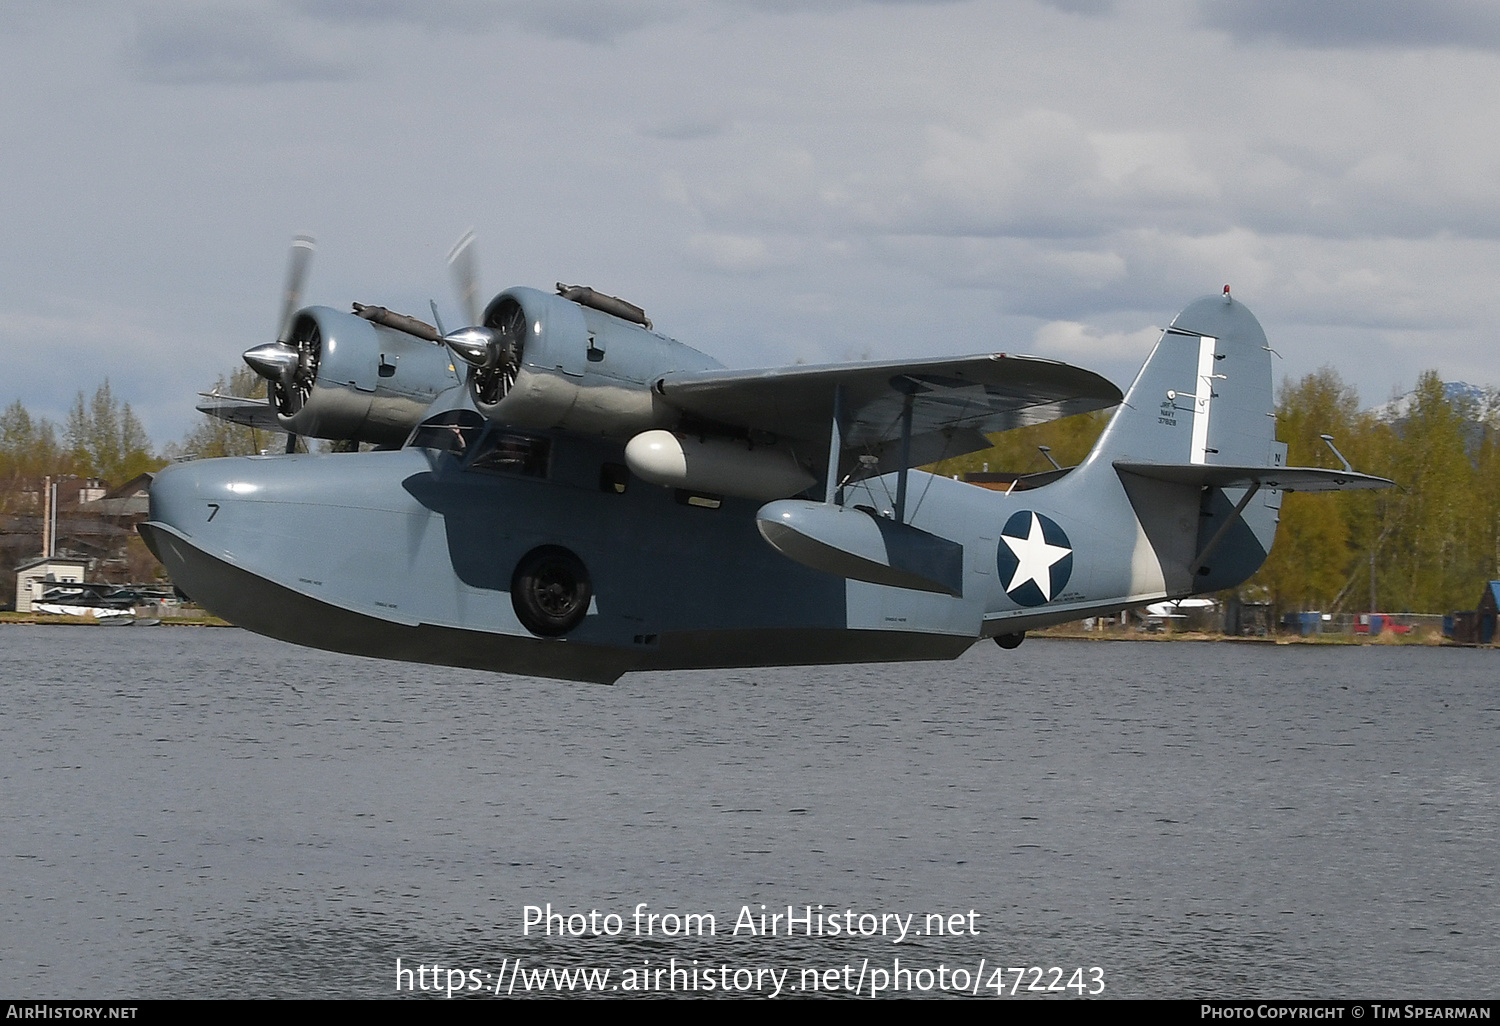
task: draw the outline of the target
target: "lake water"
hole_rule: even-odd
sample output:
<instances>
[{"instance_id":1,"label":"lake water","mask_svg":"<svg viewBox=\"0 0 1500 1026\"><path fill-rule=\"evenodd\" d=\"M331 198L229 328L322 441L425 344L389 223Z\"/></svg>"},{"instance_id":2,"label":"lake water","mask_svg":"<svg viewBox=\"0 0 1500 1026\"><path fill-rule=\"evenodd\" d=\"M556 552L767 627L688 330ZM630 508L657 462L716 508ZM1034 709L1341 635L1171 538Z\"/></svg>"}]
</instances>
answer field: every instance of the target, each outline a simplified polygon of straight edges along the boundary
<instances>
[{"instance_id":1,"label":"lake water","mask_svg":"<svg viewBox=\"0 0 1500 1026\"><path fill-rule=\"evenodd\" d=\"M821 987L901 985L934 995L961 983L991 995L997 968L1043 967L1042 981L1124 997L1495 997L1500 966L1498 653L1472 650L1030 640L1012 653L983 643L955 663L635 674L608 688L314 653L229 629L2 626L0 638L0 997L392 997L399 983L451 986L495 988L547 967L609 968L611 985L673 983L768 994L779 970L785 996L816 973ZM522 935L527 905L567 915L597 911L601 936ZM668 937L689 913L714 915L713 935ZM772 937L742 928L762 907L783 916ZM830 936L830 920L874 932L873 936ZM786 906L824 930L785 926Z\"/></svg>"}]
</instances>

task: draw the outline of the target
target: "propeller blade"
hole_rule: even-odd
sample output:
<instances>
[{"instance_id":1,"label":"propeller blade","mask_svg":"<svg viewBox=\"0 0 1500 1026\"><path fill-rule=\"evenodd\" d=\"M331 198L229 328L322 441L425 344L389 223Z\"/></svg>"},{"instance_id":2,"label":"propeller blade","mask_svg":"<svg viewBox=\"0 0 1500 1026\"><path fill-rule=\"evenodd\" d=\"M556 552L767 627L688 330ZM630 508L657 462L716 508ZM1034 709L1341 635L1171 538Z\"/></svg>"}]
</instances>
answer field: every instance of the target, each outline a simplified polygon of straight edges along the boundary
<instances>
[{"instance_id":1,"label":"propeller blade","mask_svg":"<svg viewBox=\"0 0 1500 1026\"><path fill-rule=\"evenodd\" d=\"M288 261L288 271L284 293L284 302L276 340L283 342L287 340L291 330L293 317L301 304L301 297L310 261L316 246L315 240L308 235L300 234L294 238Z\"/></svg>"},{"instance_id":2,"label":"propeller blade","mask_svg":"<svg viewBox=\"0 0 1500 1026\"><path fill-rule=\"evenodd\" d=\"M475 233L471 228L458 241L450 252L448 262L461 308L469 326L478 326L482 315L479 303L479 282L474 249Z\"/></svg>"}]
</instances>

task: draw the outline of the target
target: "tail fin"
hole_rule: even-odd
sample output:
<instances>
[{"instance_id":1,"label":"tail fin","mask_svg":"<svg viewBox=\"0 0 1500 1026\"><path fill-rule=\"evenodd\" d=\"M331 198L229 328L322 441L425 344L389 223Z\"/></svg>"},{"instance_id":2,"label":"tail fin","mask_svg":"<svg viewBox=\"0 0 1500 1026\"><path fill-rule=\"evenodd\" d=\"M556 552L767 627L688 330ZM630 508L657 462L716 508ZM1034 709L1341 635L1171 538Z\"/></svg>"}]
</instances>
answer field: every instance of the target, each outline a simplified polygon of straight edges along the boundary
<instances>
[{"instance_id":1,"label":"tail fin","mask_svg":"<svg viewBox=\"0 0 1500 1026\"><path fill-rule=\"evenodd\" d=\"M1272 465L1275 443L1270 353L1264 332L1254 316L1226 292L1223 296L1198 299L1181 312L1164 333L1125 398L1124 403L1099 440L1091 459L1169 464L1249 466Z\"/></svg>"},{"instance_id":2,"label":"tail fin","mask_svg":"<svg viewBox=\"0 0 1500 1026\"><path fill-rule=\"evenodd\" d=\"M1184 595L1228 588L1251 576L1269 553L1279 515L1281 490L1262 486L1246 503L1247 488L1220 485L1227 475L1215 468L1283 468L1287 446L1276 441L1269 349L1264 331L1249 310L1231 298L1227 288L1223 295L1201 298L1184 309L1166 330L1080 471L1103 477L1118 475L1161 567L1169 594Z\"/></svg>"}]
</instances>

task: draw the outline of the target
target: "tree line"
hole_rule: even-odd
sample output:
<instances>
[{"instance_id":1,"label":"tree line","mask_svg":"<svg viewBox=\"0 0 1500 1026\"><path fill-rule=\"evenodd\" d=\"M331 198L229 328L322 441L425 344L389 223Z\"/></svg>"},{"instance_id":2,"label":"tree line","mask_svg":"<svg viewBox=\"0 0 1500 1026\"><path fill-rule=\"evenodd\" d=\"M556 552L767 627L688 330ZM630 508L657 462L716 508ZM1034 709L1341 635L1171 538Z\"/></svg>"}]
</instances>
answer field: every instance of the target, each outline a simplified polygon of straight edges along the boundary
<instances>
[{"instance_id":1,"label":"tree line","mask_svg":"<svg viewBox=\"0 0 1500 1026\"><path fill-rule=\"evenodd\" d=\"M0 415L0 512L12 513L29 504L46 477L70 476L101 479L112 485L119 485L142 473L160 468L164 461L153 450L151 442L129 403L118 400L107 379L89 399L80 391L62 428L45 418L33 417L20 400L13 401Z\"/></svg>"},{"instance_id":2,"label":"tree line","mask_svg":"<svg viewBox=\"0 0 1500 1026\"><path fill-rule=\"evenodd\" d=\"M254 454L281 445L285 435L250 429L205 415L181 440L156 450L129 402L119 400L107 378L90 397L80 390L63 425L32 415L21 400L14 400L0 415L0 515L31 511L46 477L99 478L112 487L126 483L143 472L155 471L175 459ZM221 376L214 387L225 394L264 398L264 382L246 366L226 378Z\"/></svg>"}]
</instances>

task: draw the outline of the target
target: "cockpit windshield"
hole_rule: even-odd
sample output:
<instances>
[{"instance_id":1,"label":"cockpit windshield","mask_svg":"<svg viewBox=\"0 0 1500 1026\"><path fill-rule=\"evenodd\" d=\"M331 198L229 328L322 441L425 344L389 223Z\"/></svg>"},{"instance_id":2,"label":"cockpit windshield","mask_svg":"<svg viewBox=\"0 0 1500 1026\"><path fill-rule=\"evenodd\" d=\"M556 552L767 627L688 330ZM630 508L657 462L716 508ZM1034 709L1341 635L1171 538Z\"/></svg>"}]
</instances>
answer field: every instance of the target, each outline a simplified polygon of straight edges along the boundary
<instances>
[{"instance_id":1,"label":"cockpit windshield","mask_svg":"<svg viewBox=\"0 0 1500 1026\"><path fill-rule=\"evenodd\" d=\"M434 414L417 427L408 442L409 446L451 453L470 471L482 471L546 478L548 471L551 447L549 439L519 433L488 421L472 409L460 408Z\"/></svg>"}]
</instances>

